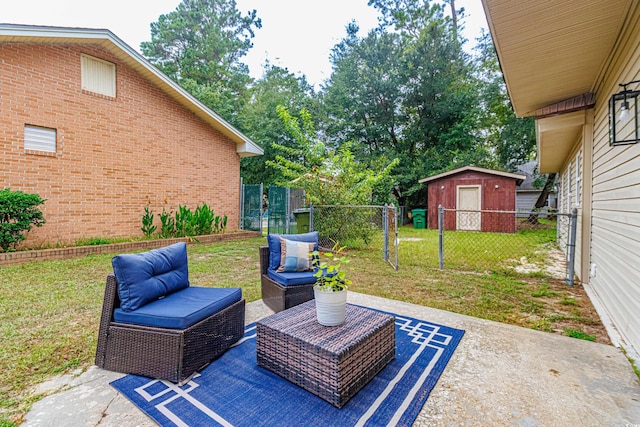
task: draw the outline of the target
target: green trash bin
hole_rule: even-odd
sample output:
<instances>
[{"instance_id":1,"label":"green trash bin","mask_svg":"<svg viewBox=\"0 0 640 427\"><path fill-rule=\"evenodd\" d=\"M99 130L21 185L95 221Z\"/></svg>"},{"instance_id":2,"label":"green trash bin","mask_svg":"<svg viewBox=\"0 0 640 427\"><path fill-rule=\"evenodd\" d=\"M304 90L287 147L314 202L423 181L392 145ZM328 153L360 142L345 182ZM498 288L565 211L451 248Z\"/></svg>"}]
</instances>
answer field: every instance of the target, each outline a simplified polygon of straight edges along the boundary
<instances>
[{"instance_id":1,"label":"green trash bin","mask_svg":"<svg viewBox=\"0 0 640 427\"><path fill-rule=\"evenodd\" d=\"M417 229L425 229L426 227L426 210L424 209L414 209L411 211L412 213L414 228Z\"/></svg>"},{"instance_id":2,"label":"green trash bin","mask_svg":"<svg viewBox=\"0 0 640 427\"><path fill-rule=\"evenodd\" d=\"M296 220L297 226L297 233L299 234L306 233L310 231L310 208L305 208L303 209L297 209L293 211L294 216Z\"/></svg>"}]
</instances>

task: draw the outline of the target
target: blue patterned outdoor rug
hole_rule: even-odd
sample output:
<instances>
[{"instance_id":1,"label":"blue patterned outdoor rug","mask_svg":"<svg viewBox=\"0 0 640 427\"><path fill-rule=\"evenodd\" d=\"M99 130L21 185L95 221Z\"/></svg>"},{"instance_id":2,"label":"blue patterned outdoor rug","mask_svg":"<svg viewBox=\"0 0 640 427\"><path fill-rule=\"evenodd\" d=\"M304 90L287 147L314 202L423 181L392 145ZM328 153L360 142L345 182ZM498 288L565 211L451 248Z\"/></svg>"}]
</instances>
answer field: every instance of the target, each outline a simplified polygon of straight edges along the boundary
<instances>
[{"instance_id":1,"label":"blue patterned outdoor rug","mask_svg":"<svg viewBox=\"0 0 640 427\"><path fill-rule=\"evenodd\" d=\"M187 385L179 386L172 383L133 375L128 375L110 383L161 426L348 426L378 426L393 425L410 426L417 416L461 339L465 331L411 318L396 315L396 357L340 410L327 402L256 364L255 323L246 327L244 338L193 378Z\"/></svg>"}]
</instances>

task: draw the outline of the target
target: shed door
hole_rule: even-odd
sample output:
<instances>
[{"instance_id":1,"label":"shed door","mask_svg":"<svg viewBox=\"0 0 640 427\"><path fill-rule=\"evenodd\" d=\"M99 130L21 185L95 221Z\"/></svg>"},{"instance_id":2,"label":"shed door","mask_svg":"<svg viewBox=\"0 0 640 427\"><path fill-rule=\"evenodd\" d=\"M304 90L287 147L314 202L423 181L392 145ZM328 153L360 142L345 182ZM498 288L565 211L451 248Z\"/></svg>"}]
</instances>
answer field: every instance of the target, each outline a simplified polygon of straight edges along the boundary
<instances>
[{"instance_id":1,"label":"shed door","mask_svg":"<svg viewBox=\"0 0 640 427\"><path fill-rule=\"evenodd\" d=\"M458 230L470 230L477 231L481 230L481 186L457 186L457 205L456 222Z\"/></svg>"}]
</instances>

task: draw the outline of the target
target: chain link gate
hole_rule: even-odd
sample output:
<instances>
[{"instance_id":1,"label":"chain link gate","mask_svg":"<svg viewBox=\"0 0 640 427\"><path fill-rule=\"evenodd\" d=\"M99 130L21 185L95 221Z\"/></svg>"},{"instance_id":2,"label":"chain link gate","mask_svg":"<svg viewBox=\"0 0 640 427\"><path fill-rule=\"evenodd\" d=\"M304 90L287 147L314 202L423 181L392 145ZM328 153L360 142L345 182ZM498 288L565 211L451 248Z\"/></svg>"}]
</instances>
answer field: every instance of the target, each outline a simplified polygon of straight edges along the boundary
<instances>
[{"instance_id":1,"label":"chain link gate","mask_svg":"<svg viewBox=\"0 0 640 427\"><path fill-rule=\"evenodd\" d=\"M298 233L296 218L293 212L304 205L304 190L296 189L272 185L269 187L268 202L268 234L294 234Z\"/></svg>"},{"instance_id":2,"label":"chain link gate","mask_svg":"<svg viewBox=\"0 0 640 427\"><path fill-rule=\"evenodd\" d=\"M262 200L263 188L262 184L255 184L253 185L242 185L241 198L241 206L240 229L262 232Z\"/></svg>"}]
</instances>

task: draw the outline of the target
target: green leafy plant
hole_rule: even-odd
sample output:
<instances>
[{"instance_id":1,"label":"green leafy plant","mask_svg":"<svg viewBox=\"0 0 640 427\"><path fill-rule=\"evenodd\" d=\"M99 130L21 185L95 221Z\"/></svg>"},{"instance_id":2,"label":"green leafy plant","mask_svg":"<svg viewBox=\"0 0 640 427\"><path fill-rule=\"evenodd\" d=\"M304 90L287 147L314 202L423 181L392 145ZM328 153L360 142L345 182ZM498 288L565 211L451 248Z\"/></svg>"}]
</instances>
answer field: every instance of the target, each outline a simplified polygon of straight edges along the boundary
<instances>
[{"instance_id":1,"label":"green leafy plant","mask_svg":"<svg viewBox=\"0 0 640 427\"><path fill-rule=\"evenodd\" d=\"M142 226L141 230L146 238L150 238L155 232L157 228L153 223L154 219L154 214L150 209L148 203L144 210L144 214L142 218Z\"/></svg>"},{"instance_id":2,"label":"green leafy plant","mask_svg":"<svg viewBox=\"0 0 640 427\"><path fill-rule=\"evenodd\" d=\"M215 215L213 210L204 202L193 211L186 206L180 205L175 215L171 212L167 212L164 207L160 215L161 228L159 234L159 238L186 237L193 238L193 236L200 235L216 234L222 232L226 229L227 221L226 215L222 217Z\"/></svg>"},{"instance_id":3,"label":"green leafy plant","mask_svg":"<svg viewBox=\"0 0 640 427\"><path fill-rule=\"evenodd\" d=\"M582 331L571 329L569 329L565 328L565 332L567 336L574 338L590 341L595 341L596 336L592 335L589 335L586 333Z\"/></svg>"},{"instance_id":4,"label":"green leafy plant","mask_svg":"<svg viewBox=\"0 0 640 427\"><path fill-rule=\"evenodd\" d=\"M204 235L211 234L214 230L213 224L215 219L220 218L215 216L213 211L209 207L206 203L204 203L197 207L195 211L192 219L193 223L193 228L196 235Z\"/></svg>"},{"instance_id":5,"label":"green leafy plant","mask_svg":"<svg viewBox=\"0 0 640 427\"><path fill-rule=\"evenodd\" d=\"M161 238L169 238L174 236L176 232L175 221L173 217L173 211L167 212L164 207L160 215L161 226L160 235Z\"/></svg>"},{"instance_id":6,"label":"green leafy plant","mask_svg":"<svg viewBox=\"0 0 640 427\"><path fill-rule=\"evenodd\" d=\"M340 247L336 241L330 252L324 252L314 251L312 255L313 266L318 270L313 274L316 279L316 284L321 290L337 292L347 289L348 286L352 284L352 281L346 277L346 273L342 267L351 262L344 254L345 247ZM319 256L323 256L326 260L321 260Z\"/></svg>"},{"instance_id":7,"label":"green leafy plant","mask_svg":"<svg viewBox=\"0 0 640 427\"><path fill-rule=\"evenodd\" d=\"M194 218L193 214L190 209L186 206L180 205L175 215L175 223L176 237L182 237L191 236L195 235L193 226L194 222L193 218Z\"/></svg>"},{"instance_id":8,"label":"green leafy plant","mask_svg":"<svg viewBox=\"0 0 640 427\"><path fill-rule=\"evenodd\" d=\"M4 252L15 250L18 244L26 238L25 233L31 230L32 226L40 227L46 222L41 211L36 207L46 202L39 195L25 193L21 191L11 191L8 187L0 191L0 249Z\"/></svg>"}]
</instances>

